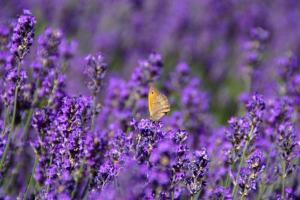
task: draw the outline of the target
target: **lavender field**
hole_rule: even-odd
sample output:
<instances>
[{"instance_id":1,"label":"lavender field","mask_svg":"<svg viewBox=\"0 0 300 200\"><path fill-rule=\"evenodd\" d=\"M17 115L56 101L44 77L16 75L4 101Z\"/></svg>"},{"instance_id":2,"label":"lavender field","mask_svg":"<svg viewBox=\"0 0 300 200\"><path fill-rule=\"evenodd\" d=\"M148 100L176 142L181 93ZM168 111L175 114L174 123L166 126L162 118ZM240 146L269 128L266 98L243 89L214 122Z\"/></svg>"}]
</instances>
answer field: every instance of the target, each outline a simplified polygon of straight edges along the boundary
<instances>
[{"instance_id":1,"label":"lavender field","mask_svg":"<svg viewBox=\"0 0 300 200\"><path fill-rule=\"evenodd\" d=\"M45 200L199 200L293 200L300 199L300 4L297 0L128 0L44 0L0 0L0 200L28 199Z\"/></svg>"}]
</instances>

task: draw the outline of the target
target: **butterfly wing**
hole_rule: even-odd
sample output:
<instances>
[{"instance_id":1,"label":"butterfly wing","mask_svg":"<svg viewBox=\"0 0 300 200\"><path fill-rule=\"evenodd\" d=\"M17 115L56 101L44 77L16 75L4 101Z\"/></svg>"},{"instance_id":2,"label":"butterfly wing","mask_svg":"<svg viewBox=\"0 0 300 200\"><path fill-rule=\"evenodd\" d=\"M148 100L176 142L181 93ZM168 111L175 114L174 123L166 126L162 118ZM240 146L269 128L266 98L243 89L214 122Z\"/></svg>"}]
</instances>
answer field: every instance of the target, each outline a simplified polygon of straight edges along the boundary
<instances>
[{"instance_id":1,"label":"butterfly wing","mask_svg":"<svg viewBox=\"0 0 300 200\"><path fill-rule=\"evenodd\" d=\"M166 96L158 91L157 89L152 86L151 86L149 91L148 98L148 102L150 117L151 119L156 121L160 119L168 112L170 111L170 105L168 100Z\"/></svg>"},{"instance_id":2,"label":"butterfly wing","mask_svg":"<svg viewBox=\"0 0 300 200\"><path fill-rule=\"evenodd\" d=\"M153 102L154 102L154 97L155 99L158 91L152 86L150 86L148 94L148 107L150 115L150 118L153 114L153 111L155 106Z\"/></svg>"}]
</instances>

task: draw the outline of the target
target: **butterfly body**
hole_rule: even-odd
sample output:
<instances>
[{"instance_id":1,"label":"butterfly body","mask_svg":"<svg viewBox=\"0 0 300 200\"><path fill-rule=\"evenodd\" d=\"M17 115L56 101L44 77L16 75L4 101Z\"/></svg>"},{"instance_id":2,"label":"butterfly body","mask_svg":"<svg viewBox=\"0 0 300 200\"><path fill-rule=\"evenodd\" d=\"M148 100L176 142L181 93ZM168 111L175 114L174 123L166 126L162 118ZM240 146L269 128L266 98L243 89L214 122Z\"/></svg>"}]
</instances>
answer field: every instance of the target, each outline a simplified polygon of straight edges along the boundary
<instances>
[{"instance_id":1,"label":"butterfly body","mask_svg":"<svg viewBox=\"0 0 300 200\"><path fill-rule=\"evenodd\" d=\"M164 115L170 111L170 105L168 100L166 96L158 91L154 86L150 86L150 88L148 94L148 104L150 116L150 119L156 121L160 120Z\"/></svg>"}]
</instances>

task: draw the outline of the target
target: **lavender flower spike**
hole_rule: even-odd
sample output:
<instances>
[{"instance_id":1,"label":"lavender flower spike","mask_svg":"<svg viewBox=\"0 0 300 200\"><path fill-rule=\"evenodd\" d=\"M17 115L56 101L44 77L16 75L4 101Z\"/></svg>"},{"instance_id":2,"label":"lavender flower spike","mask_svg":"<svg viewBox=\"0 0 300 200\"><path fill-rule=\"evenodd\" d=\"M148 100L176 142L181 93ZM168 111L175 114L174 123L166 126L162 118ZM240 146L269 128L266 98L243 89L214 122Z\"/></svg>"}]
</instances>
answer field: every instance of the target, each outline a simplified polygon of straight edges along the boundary
<instances>
[{"instance_id":1,"label":"lavender flower spike","mask_svg":"<svg viewBox=\"0 0 300 200\"><path fill-rule=\"evenodd\" d=\"M10 51L13 55L15 58L13 60L18 59L18 63L17 68L14 68L10 69L10 73L11 73L16 76L14 88L14 95L12 117L10 125L10 130L4 152L1 158L0 165L0 169L1 169L6 158L7 153L8 153L10 142L14 128L16 118L17 108L18 93L20 88L20 77L21 71L20 66L20 62L27 53L28 53L29 49L33 42L34 32L34 26L36 22L30 11L26 10L24 10L22 15L18 18L16 26L14 28L10 46Z\"/></svg>"},{"instance_id":2,"label":"lavender flower spike","mask_svg":"<svg viewBox=\"0 0 300 200\"><path fill-rule=\"evenodd\" d=\"M256 186L259 180L260 176L263 171L265 167L264 161L264 157L261 151L255 151L255 152L251 154L251 155L246 162L247 162L247 167L246 167L241 170L241 176L239 181L239 185L241 189L240 195L241 193L241 198L243 199L247 196L248 196L250 191L252 190L256 190L257 186Z\"/></svg>"},{"instance_id":3,"label":"lavender flower spike","mask_svg":"<svg viewBox=\"0 0 300 200\"><path fill-rule=\"evenodd\" d=\"M27 53L28 53L29 49L32 45L34 36L34 29L36 22L35 18L31 13L29 10L23 10L23 14L18 18L17 23L13 31L12 39L11 40L10 51L14 56L20 60L22 60Z\"/></svg>"},{"instance_id":4,"label":"lavender flower spike","mask_svg":"<svg viewBox=\"0 0 300 200\"><path fill-rule=\"evenodd\" d=\"M89 55L85 58L87 63L86 65L87 69L87 75L88 75L90 79L88 85L89 88L94 96L96 96L99 92L101 88L102 84L102 82L106 73L108 67L103 58L102 54L99 54L96 56Z\"/></svg>"}]
</instances>

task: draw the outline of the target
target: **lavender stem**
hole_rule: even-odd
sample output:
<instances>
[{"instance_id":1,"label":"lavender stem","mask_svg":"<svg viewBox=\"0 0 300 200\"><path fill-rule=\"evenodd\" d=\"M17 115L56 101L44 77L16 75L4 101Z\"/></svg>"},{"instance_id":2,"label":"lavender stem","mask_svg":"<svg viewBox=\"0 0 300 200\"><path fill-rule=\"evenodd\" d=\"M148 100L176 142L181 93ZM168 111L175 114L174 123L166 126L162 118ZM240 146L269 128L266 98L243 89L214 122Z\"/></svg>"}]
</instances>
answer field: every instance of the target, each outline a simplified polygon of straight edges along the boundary
<instances>
[{"instance_id":1,"label":"lavender stem","mask_svg":"<svg viewBox=\"0 0 300 200\"><path fill-rule=\"evenodd\" d=\"M19 60L17 70L17 77L18 79L15 87L14 100L13 115L11 121L10 127L10 131L8 137L4 152L1 159L0 164L0 169L2 169L3 165L9 149L10 142L14 128L15 121L17 108L17 101L18 93L20 86L19 77L20 79L20 66L21 64Z\"/></svg>"},{"instance_id":2,"label":"lavender stem","mask_svg":"<svg viewBox=\"0 0 300 200\"><path fill-rule=\"evenodd\" d=\"M248 149L248 147L251 141L253 132L254 131L254 127L251 125L250 133L249 134L249 138L246 143L243 149L243 151L240 163L239 162L238 170L236 178L236 182L235 182L232 194L234 200L236 199L237 192L238 188L238 184L237 182L239 178L241 169L243 165L244 161L246 157L246 153Z\"/></svg>"},{"instance_id":3,"label":"lavender stem","mask_svg":"<svg viewBox=\"0 0 300 200\"><path fill-rule=\"evenodd\" d=\"M283 161L281 162L282 168L281 183L281 198L284 199L285 199L285 185L286 169L286 165L285 161Z\"/></svg>"},{"instance_id":4,"label":"lavender stem","mask_svg":"<svg viewBox=\"0 0 300 200\"><path fill-rule=\"evenodd\" d=\"M4 135L5 133L6 125L9 119L9 108L10 107L6 106L5 111L5 116L3 129L1 134Z\"/></svg>"},{"instance_id":5,"label":"lavender stem","mask_svg":"<svg viewBox=\"0 0 300 200\"><path fill-rule=\"evenodd\" d=\"M23 197L23 200L26 200L27 199L27 195L33 182L34 182L34 175L38 161L38 157L36 155L36 157L32 171L29 181L27 185L25 193Z\"/></svg>"}]
</instances>

